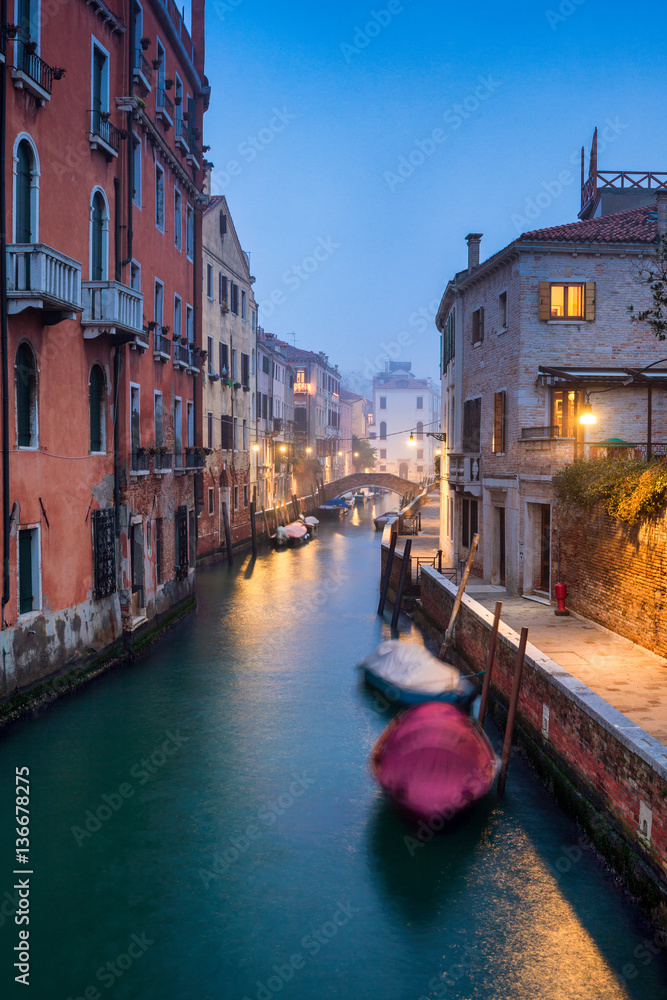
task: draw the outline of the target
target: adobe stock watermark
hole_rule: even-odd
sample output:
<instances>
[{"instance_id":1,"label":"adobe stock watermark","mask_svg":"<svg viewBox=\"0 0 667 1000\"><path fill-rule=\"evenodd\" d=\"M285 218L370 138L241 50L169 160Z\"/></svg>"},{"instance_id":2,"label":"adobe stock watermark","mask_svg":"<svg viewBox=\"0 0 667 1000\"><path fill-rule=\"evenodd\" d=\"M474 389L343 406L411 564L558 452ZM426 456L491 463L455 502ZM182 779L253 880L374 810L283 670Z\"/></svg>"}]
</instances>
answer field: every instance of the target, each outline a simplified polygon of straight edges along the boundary
<instances>
[{"instance_id":1,"label":"adobe stock watermark","mask_svg":"<svg viewBox=\"0 0 667 1000\"><path fill-rule=\"evenodd\" d=\"M146 952L155 942L147 937L146 932L139 934L132 934L125 951L116 956L112 961L108 961L95 972L95 980L107 990L112 988L125 974ZM66 1000L101 1000L102 994L95 984L86 986L77 996L71 995Z\"/></svg>"},{"instance_id":2,"label":"adobe stock watermark","mask_svg":"<svg viewBox=\"0 0 667 1000\"><path fill-rule=\"evenodd\" d=\"M234 177L238 177L242 172L244 164L251 164L260 153L264 151L298 116L285 107L281 109L274 108L272 116L266 126L261 129L254 135L250 135L238 145L236 152L239 159L229 159L222 168L213 168L211 174L211 190L213 194L223 193Z\"/></svg>"},{"instance_id":3,"label":"adobe stock watermark","mask_svg":"<svg viewBox=\"0 0 667 1000\"><path fill-rule=\"evenodd\" d=\"M212 5L214 11L221 22L224 22L225 18L228 14L234 13L237 8L245 1L243 0L216 0Z\"/></svg>"},{"instance_id":4,"label":"adobe stock watermark","mask_svg":"<svg viewBox=\"0 0 667 1000\"><path fill-rule=\"evenodd\" d=\"M198 876L207 890L211 883L226 875L230 868L238 862L262 836L265 829L273 827L284 814L315 784L315 777L311 776L305 771L291 773L292 782L280 793L266 800L252 819L248 821L237 835L228 838L228 844L221 853L216 853L209 867L198 869Z\"/></svg>"},{"instance_id":5,"label":"adobe stock watermark","mask_svg":"<svg viewBox=\"0 0 667 1000\"><path fill-rule=\"evenodd\" d=\"M531 224L562 195L566 188L572 185L576 179L575 174L570 169L561 171L555 178L542 182L540 190L532 197L526 199L522 214L512 213L510 219L518 233L530 231L534 228ZM603 154L607 147L620 137L630 126L619 121L618 117L612 119L608 117L598 136L598 155ZM580 150L573 150L568 161L576 167L580 163L581 155Z\"/></svg>"},{"instance_id":6,"label":"adobe stock watermark","mask_svg":"<svg viewBox=\"0 0 667 1000\"><path fill-rule=\"evenodd\" d=\"M97 832L117 813L121 810L125 803L136 794L136 786L130 782L122 782L116 791L101 794L101 803L93 809L86 810L81 826L71 826L71 833L79 847ZM166 765L169 759L177 754L189 738L182 736L177 729L176 734L169 731L165 732L166 739L147 757L143 758L130 768L130 776L135 779L138 786L143 786Z\"/></svg>"},{"instance_id":7,"label":"adobe stock watermark","mask_svg":"<svg viewBox=\"0 0 667 1000\"><path fill-rule=\"evenodd\" d=\"M335 242L332 236L325 238L319 236L312 251L297 264L293 264L283 272L281 279L283 284L289 291L294 292L300 288L304 282L308 281L317 270L341 247L341 243ZM270 317L278 306L283 305L287 300L287 296L282 288L274 288L272 292L259 303L259 309L264 320Z\"/></svg>"},{"instance_id":8,"label":"adobe stock watermark","mask_svg":"<svg viewBox=\"0 0 667 1000\"><path fill-rule=\"evenodd\" d=\"M555 31L560 24L566 22L577 10L581 6L585 3L585 0L562 0L557 9L547 9L544 13L552 31Z\"/></svg>"},{"instance_id":9,"label":"adobe stock watermark","mask_svg":"<svg viewBox=\"0 0 667 1000\"><path fill-rule=\"evenodd\" d=\"M370 10L369 15L369 20L362 26L355 25L355 32L352 43L342 42L340 48L346 62L350 64L355 55L360 55L381 32L390 25L395 16L403 12L405 7L401 0L389 0L385 8L378 10Z\"/></svg>"},{"instance_id":10,"label":"adobe stock watermark","mask_svg":"<svg viewBox=\"0 0 667 1000\"><path fill-rule=\"evenodd\" d=\"M449 139L451 131L457 131L466 119L470 118L502 85L502 81L497 81L491 76L478 76L479 83L472 92L461 101L445 111L442 117L447 128L437 127L424 139L416 139L410 152L399 157L396 171L385 171L384 178L390 190L395 191L396 187L403 184Z\"/></svg>"},{"instance_id":11,"label":"adobe stock watermark","mask_svg":"<svg viewBox=\"0 0 667 1000\"><path fill-rule=\"evenodd\" d=\"M330 596L338 592L344 584L348 582L350 578L348 573L340 568L329 572L318 588L310 592L307 599L304 598L293 606L293 610L297 615L301 614L305 615L312 613L313 607L322 608L328 603Z\"/></svg>"},{"instance_id":12,"label":"adobe stock watermark","mask_svg":"<svg viewBox=\"0 0 667 1000\"><path fill-rule=\"evenodd\" d=\"M460 959L452 964L439 975L431 977L427 985L428 996L422 995L417 1000L436 1000L450 996L452 990L460 979L468 972L481 964L480 956L476 953L477 945L471 947L467 943L463 947L463 953Z\"/></svg>"},{"instance_id":13,"label":"adobe stock watermark","mask_svg":"<svg viewBox=\"0 0 667 1000\"><path fill-rule=\"evenodd\" d=\"M255 984L257 988L252 997L246 994L242 1000L270 1000L283 989L285 985L291 981L298 972L305 968L307 960L314 957L336 937L340 929L346 926L360 911L348 903L337 903L337 908L323 924L303 936L300 941L301 951L292 953L288 961L283 964L274 964L266 981L258 979Z\"/></svg>"}]
</instances>

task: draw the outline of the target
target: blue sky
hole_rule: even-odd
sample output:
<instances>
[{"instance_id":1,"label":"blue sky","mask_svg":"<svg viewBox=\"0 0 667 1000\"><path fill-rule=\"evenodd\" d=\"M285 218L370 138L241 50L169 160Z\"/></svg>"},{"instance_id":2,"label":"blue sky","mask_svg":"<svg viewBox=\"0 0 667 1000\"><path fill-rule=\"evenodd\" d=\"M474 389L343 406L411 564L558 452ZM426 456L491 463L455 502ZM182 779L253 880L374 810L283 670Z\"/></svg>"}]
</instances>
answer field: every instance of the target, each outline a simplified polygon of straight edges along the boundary
<instances>
[{"instance_id":1,"label":"blue sky","mask_svg":"<svg viewBox=\"0 0 667 1000\"><path fill-rule=\"evenodd\" d=\"M600 168L667 170L667 132L659 94L664 90L663 4L648 0L634 20L631 7L597 0L571 0L447 5L438 0L343 0L315 3L309 0L207 0L207 74L213 91L204 136L214 165L213 192L226 194L241 243L250 254L262 326L280 335L295 333L297 346L326 352L341 369L373 370L387 353L412 360L417 375L438 377L438 336L432 316L449 277L466 265L466 233L483 232L482 258L492 255L524 230L575 221L580 202L579 151L583 143L588 151L594 127L600 127Z\"/></svg>"}]
</instances>

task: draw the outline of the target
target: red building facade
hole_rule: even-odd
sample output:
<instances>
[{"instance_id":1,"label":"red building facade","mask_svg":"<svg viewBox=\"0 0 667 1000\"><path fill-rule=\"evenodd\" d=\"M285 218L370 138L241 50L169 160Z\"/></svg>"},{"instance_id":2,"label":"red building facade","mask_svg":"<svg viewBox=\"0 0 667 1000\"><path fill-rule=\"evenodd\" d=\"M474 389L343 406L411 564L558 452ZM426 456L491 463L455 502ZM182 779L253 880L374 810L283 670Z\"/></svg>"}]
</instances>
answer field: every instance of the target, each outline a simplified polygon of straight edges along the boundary
<instances>
[{"instance_id":1,"label":"red building facade","mask_svg":"<svg viewBox=\"0 0 667 1000\"><path fill-rule=\"evenodd\" d=\"M33 0L19 0L2 14L2 140L6 162L2 179L3 551L3 611L4 661L0 697L101 652L190 600L194 590L197 469L201 468L200 291L202 180L201 134L209 92L203 72L203 0L193 5L192 38L172 1L133 3L129 24L124 3L76 0L65 8Z\"/></svg>"}]
</instances>

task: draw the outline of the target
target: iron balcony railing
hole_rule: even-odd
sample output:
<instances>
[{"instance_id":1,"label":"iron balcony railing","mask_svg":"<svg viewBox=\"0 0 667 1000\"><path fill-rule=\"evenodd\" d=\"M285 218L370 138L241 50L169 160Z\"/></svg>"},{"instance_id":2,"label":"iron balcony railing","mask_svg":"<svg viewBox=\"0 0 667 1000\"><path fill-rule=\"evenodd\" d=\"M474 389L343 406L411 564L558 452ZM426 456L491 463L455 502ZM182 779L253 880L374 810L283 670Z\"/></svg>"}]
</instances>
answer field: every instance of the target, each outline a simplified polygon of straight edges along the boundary
<instances>
[{"instance_id":1,"label":"iron balcony railing","mask_svg":"<svg viewBox=\"0 0 667 1000\"><path fill-rule=\"evenodd\" d=\"M140 74L149 86L150 87L152 76L152 69L150 63L143 54L143 50L140 48L135 48L134 71L135 77Z\"/></svg>"},{"instance_id":2,"label":"iron balcony railing","mask_svg":"<svg viewBox=\"0 0 667 1000\"><path fill-rule=\"evenodd\" d=\"M8 262L7 273L7 292L10 300L9 313L20 311L21 306L12 308L12 300L26 300L27 305L33 299L36 306L41 301L44 307L66 308L73 311L80 311L82 307L81 296L81 264L73 259L44 244L12 244L7 247Z\"/></svg>"},{"instance_id":3,"label":"iron balcony railing","mask_svg":"<svg viewBox=\"0 0 667 1000\"><path fill-rule=\"evenodd\" d=\"M154 354L166 355L168 358L171 354L171 341L156 329L154 332Z\"/></svg>"},{"instance_id":4,"label":"iron balcony railing","mask_svg":"<svg viewBox=\"0 0 667 1000\"><path fill-rule=\"evenodd\" d=\"M173 361L175 366L189 367L190 353L188 347L179 343L174 345Z\"/></svg>"},{"instance_id":5,"label":"iron balcony railing","mask_svg":"<svg viewBox=\"0 0 667 1000\"><path fill-rule=\"evenodd\" d=\"M200 357L198 353L195 349L191 348L188 351L188 360L187 364L190 369L195 372L200 372L201 368L201 364Z\"/></svg>"},{"instance_id":6,"label":"iron balcony railing","mask_svg":"<svg viewBox=\"0 0 667 1000\"><path fill-rule=\"evenodd\" d=\"M188 447L185 449L186 457L186 468L189 470L202 470L205 466L205 457L203 453L198 452L197 448L192 447Z\"/></svg>"},{"instance_id":7,"label":"iron balcony railing","mask_svg":"<svg viewBox=\"0 0 667 1000\"><path fill-rule=\"evenodd\" d=\"M174 468L178 470L184 469L185 465L184 463L185 455L181 446L180 448L176 447L174 454Z\"/></svg>"},{"instance_id":8,"label":"iron balcony railing","mask_svg":"<svg viewBox=\"0 0 667 1000\"><path fill-rule=\"evenodd\" d=\"M14 68L35 82L44 91L50 95L52 91L53 69L39 57L33 49L34 42L16 39L14 43Z\"/></svg>"},{"instance_id":9,"label":"iron balcony railing","mask_svg":"<svg viewBox=\"0 0 667 1000\"><path fill-rule=\"evenodd\" d=\"M120 148L120 141L124 133L111 123L108 117L108 113L99 111L91 111L91 131L92 135L98 137L108 145L114 152L118 153Z\"/></svg>"},{"instance_id":10,"label":"iron balcony railing","mask_svg":"<svg viewBox=\"0 0 667 1000\"><path fill-rule=\"evenodd\" d=\"M83 307L81 322L84 329L84 339L90 339L104 332L114 333L118 331L129 332L140 335L143 331L143 294L120 282L112 281L89 281L82 283ZM89 333L86 328L91 328L95 332Z\"/></svg>"},{"instance_id":11,"label":"iron balcony railing","mask_svg":"<svg viewBox=\"0 0 667 1000\"><path fill-rule=\"evenodd\" d=\"M173 455L170 453L162 453L158 451L155 455L154 465L155 471L168 471L172 469L173 465Z\"/></svg>"},{"instance_id":12,"label":"iron balcony railing","mask_svg":"<svg viewBox=\"0 0 667 1000\"><path fill-rule=\"evenodd\" d=\"M174 104L163 86L158 86L156 93L156 110L159 114L162 111L166 113L169 119L173 121L174 115Z\"/></svg>"},{"instance_id":13,"label":"iron balcony railing","mask_svg":"<svg viewBox=\"0 0 667 1000\"><path fill-rule=\"evenodd\" d=\"M189 139L187 129L187 124L181 117L177 117L175 125L175 138L176 142L181 144L187 152L189 148L188 143Z\"/></svg>"},{"instance_id":14,"label":"iron balcony railing","mask_svg":"<svg viewBox=\"0 0 667 1000\"><path fill-rule=\"evenodd\" d=\"M150 472L150 456L146 449L136 449L131 452L131 472Z\"/></svg>"}]
</instances>

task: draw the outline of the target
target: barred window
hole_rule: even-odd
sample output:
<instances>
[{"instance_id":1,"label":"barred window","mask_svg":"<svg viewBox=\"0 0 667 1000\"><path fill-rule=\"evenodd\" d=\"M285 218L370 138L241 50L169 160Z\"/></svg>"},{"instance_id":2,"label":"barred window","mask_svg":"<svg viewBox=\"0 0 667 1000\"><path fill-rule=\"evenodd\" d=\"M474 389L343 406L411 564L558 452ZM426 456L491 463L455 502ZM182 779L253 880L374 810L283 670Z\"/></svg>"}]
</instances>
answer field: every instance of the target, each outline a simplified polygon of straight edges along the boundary
<instances>
[{"instance_id":1,"label":"barred window","mask_svg":"<svg viewBox=\"0 0 667 1000\"><path fill-rule=\"evenodd\" d=\"M93 585L94 599L97 600L110 595L116 591L115 527L115 507L110 507L103 510L95 510L92 515L93 537Z\"/></svg>"}]
</instances>

